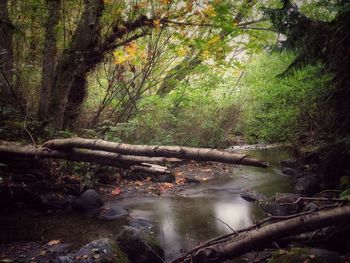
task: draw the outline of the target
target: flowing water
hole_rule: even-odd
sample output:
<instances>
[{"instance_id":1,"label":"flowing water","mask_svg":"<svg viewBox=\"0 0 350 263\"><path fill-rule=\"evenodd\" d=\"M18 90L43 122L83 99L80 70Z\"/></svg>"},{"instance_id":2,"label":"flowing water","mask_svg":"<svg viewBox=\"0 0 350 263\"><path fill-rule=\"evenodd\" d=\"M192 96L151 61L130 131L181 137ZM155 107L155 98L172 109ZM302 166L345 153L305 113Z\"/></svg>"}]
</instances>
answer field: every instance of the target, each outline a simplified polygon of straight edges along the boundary
<instances>
[{"instance_id":1,"label":"flowing water","mask_svg":"<svg viewBox=\"0 0 350 263\"><path fill-rule=\"evenodd\" d=\"M168 259L179 253L181 250L195 246L199 241L203 241L220 235L232 232L232 229L239 229L250 225L263 216L257 206L242 199L239 194L246 189L252 189L271 197L277 192L291 192L291 179L281 173L279 165L280 160L288 158L291 154L288 148L272 148L265 150L250 151L249 156L269 161L270 165L268 169L238 166L230 176L219 176L212 180L188 188L175 194L171 194L164 196L141 196L137 194L115 199L109 205L126 208L130 216L111 221L98 220L81 214L74 214L50 215L19 213L12 215L1 216L0 242L39 240L46 241L54 239L59 239L66 243L71 243L74 247L78 247L93 240L103 237L115 237L124 226L135 220L139 223L148 222L153 225L151 229L158 237L167 254Z\"/></svg>"}]
</instances>

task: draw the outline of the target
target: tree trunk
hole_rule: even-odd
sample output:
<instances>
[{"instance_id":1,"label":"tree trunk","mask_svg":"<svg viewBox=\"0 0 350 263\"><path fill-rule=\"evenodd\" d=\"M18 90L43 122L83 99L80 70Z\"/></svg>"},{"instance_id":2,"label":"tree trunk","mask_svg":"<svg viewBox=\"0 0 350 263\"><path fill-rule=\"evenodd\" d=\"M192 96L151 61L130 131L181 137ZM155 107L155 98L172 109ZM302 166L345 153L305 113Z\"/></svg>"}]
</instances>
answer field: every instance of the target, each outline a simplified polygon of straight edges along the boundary
<instances>
[{"instance_id":1,"label":"tree trunk","mask_svg":"<svg viewBox=\"0 0 350 263\"><path fill-rule=\"evenodd\" d=\"M49 106L52 92L53 84L53 78L55 70L56 62L57 50L57 46L56 27L59 21L60 7L61 0L46 0L46 3L48 11L48 15L45 27L45 42L44 46L43 57L42 76L41 89L38 113L38 119L42 120L49 118L48 114Z\"/></svg>"},{"instance_id":2,"label":"tree trunk","mask_svg":"<svg viewBox=\"0 0 350 263\"><path fill-rule=\"evenodd\" d=\"M11 159L17 157L23 158L56 159L61 159L73 161L91 162L99 164L117 167L128 168L136 165L141 166L145 163L145 168L150 168L146 163L157 163L174 162L178 162L181 160L158 157L130 156L107 152L101 151L83 150L75 149L67 151L53 150L41 147L35 147L31 145L23 145L16 143L10 142L0 141L0 156L4 159Z\"/></svg>"},{"instance_id":3,"label":"tree trunk","mask_svg":"<svg viewBox=\"0 0 350 263\"><path fill-rule=\"evenodd\" d=\"M8 13L7 0L0 0L0 100L7 103L12 100L17 98L15 93L14 95L13 84L13 42L12 44L14 26L12 24L9 18Z\"/></svg>"},{"instance_id":4,"label":"tree trunk","mask_svg":"<svg viewBox=\"0 0 350 263\"><path fill-rule=\"evenodd\" d=\"M97 49L100 39L100 19L104 6L103 0L85 0L84 10L81 16L78 26L76 30L70 47L64 51L62 56L57 65L54 78L53 87L53 95L50 107L50 115L53 126L58 129L62 129L68 123L70 119L77 115L78 111L75 106L77 101L83 101L86 91L86 74L98 63L102 60L102 55Z\"/></svg>"},{"instance_id":5,"label":"tree trunk","mask_svg":"<svg viewBox=\"0 0 350 263\"><path fill-rule=\"evenodd\" d=\"M172 263L187 262L202 262L223 262L226 260L235 258L253 250L262 249L271 246L272 242L288 236L315 230L321 228L338 224L348 223L350 216L350 206L344 206L325 211L314 212L314 213L275 223L256 229L239 233L224 243L222 242L214 242L215 244L204 246L192 251L185 256L172 261Z\"/></svg>"},{"instance_id":6,"label":"tree trunk","mask_svg":"<svg viewBox=\"0 0 350 263\"><path fill-rule=\"evenodd\" d=\"M119 143L115 143L102 140L98 140L78 138L74 138L70 139L57 139L46 142L43 146L55 150L69 150L74 148L78 148L111 152L120 154L153 157L166 157L190 160L203 161L214 161L226 163L248 165L250 166L265 167L269 166L266 162L250 158L245 155L231 153L214 149L173 146L158 146L138 145L134 145Z\"/></svg>"}]
</instances>

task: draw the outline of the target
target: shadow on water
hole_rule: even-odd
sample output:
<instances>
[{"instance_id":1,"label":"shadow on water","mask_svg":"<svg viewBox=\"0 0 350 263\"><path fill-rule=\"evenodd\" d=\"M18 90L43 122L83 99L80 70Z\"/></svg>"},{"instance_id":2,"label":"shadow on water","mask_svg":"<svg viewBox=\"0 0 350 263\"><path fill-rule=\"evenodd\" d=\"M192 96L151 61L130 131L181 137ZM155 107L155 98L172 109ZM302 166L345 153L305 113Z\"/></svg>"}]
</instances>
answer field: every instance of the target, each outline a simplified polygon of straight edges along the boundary
<instances>
[{"instance_id":1,"label":"shadow on water","mask_svg":"<svg viewBox=\"0 0 350 263\"><path fill-rule=\"evenodd\" d=\"M26 214L6 215L1 215L0 221L1 225L1 242L29 240L39 240L46 241L54 239L60 239L64 242L73 244L73 247L78 247L90 241L103 237L115 237L126 224L133 218L147 220L153 224L153 230L158 237L166 251L168 259L173 257L182 250L195 246L198 242L220 235L232 232L232 229L239 229L248 226L263 216L256 205L245 201L240 196L241 191L247 189L254 189L270 197L277 192L287 192L291 190L290 178L280 173L279 161L288 158L291 154L288 148L272 148L267 150L251 151L249 156L269 161L270 165L267 169L251 167L237 167L231 176L220 176L210 181L186 189L176 194L165 196L144 196L136 195L114 200L110 205L121 206L127 209L130 216L112 221L104 221L91 218L78 214L54 215L31 215Z\"/></svg>"}]
</instances>

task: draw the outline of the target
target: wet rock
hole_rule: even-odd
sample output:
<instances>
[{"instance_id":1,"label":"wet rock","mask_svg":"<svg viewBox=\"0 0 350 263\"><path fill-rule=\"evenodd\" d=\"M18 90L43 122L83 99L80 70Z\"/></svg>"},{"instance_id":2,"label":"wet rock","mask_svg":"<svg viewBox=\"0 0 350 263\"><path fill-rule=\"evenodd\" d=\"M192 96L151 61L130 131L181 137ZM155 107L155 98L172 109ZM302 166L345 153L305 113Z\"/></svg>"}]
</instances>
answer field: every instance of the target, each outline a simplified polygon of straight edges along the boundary
<instances>
[{"instance_id":1,"label":"wet rock","mask_svg":"<svg viewBox=\"0 0 350 263\"><path fill-rule=\"evenodd\" d=\"M294 187L294 189L296 193L308 196L311 196L318 192L320 189L320 185L321 181L319 177L316 175L306 175L306 176L299 178L296 183Z\"/></svg>"},{"instance_id":2,"label":"wet rock","mask_svg":"<svg viewBox=\"0 0 350 263\"><path fill-rule=\"evenodd\" d=\"M152 229L153 227L152 223L145 219L139 218L132 218L131 220L130 218L129 225L130 227L143 230L147 230L148 231Z\"/></svg>"},{"instance_id":3,"label":"wet rock","mask_svg":"<svg viewBox=\"0 0 350 263\"><path fill-rule=\"evenodd\" d=\"M185 177L184 178L186 183L193 184L198 184L201 182L198 180L193 178Z\"/></svg>"},{"instance_id":4,"label":"wet rock","mask_svg":"<svg viewBox=\"0 0 350 263\"><path fill-rule=\"evenodd\" d=\"M42 203L46 209L59 210L63 210L68 208L71 206L75 199L73 196L60 193L51 192L47 192L39 195L40 198Z\"/></svg>"},{"instance_id":5,"label":"wet rock","mask_svg":"<svg viewBox=\"0 0 350 263\"><path fill-rule=\"evenodd\" d=\"M312 211L316 210L319 206L314 202L311 202L307 203L304 207L303 211Z\"/></svg>"},{"instance_id":6,"label":"wet rock","mask_svg":"<svg viewBox=\"0 0 350 263\"><path fill-rule=\"evenodd\" d=\"M124 252L118 246L115 241L105 238L103 239L97 240L87 244L75 252L67 255L58 257L58 262L63 263L72 263L76 262L89 263L97 262L106 263L117 263L130 262L128 258Z\"/></svg>"},{"instance_id":7,"label":"wet rock","mask_svg":"<svg viewBox=\"0 0 350 263\"><path fill-rule=\"evenodd\" d=\"M103 202L99 194L95 191L91 189L90 189L86 191L74 202L74 208L76 208L78 210L87 211L96 209L100 208L103 204Z\"/></svg>"},{"instance_id":8,"label":"wet rock","mask_svg":"<svg viewBox=\"0 0 350 263\"><path fill-rule=\"evenodd\" d=\"M150 262L155 263L160 263L164 262L164 252L155 238L148 233L144 231L130 227L125 228L117 238L117 242L119 246L128 256L131 262L136 263L146 263Z\"/></svg>"},{"instance_id":9,"label":"wet rock","mask_svg":"<svg viewBox=\"0 0 350 263\"><path fill-rule=\"evenodd\" d=\"M290 168L286 167L288 168L283 168L282 171L282 173L290 176L294 176L298 173L297 172L295 169Z\"/></svg>"},{"instance_id":10,"label":"wet rock","mask_svg":"<svg viewBox=\"0 0 350 263\"><path fill-rule=\"evenodd\" d=\"M113 220L121 218L128 215L128 212L123 208L114 204L106 203L108 204L103 205L99 210L98 219L107 220Z\"/></svg>"},{"instance_id":11,"label":"wet rock","mask_svg":"<svg viewBox=\"0 0 350 263\"><path fill-rule=\"evenodd\" d=\"M272 251L270 250L267 250L263 251L256 251L247 253L234 260L235 263L243 263L260 262L265 262L267 261L263 259L267 259L272 255Z\"/></svg>"},{"instance_id":12,"label":"wet rock","mask_svg":"<svg viewBox=\"0 0 350 263\"><path fill-rule=\"evenodd\" d=\"M275 198L275 202L280 204L285 203L292 203L296 201L297 199L301 197L301 195L300 194L290 193L276 193Z\"/></svg>"},{"instance_id":13,"label":"wet rock","mask_svg":"<svg viewBox=\"0 0 350 263\"><path fill-rule=\"evenodd\" d=\"M166 182L171 183L175 181L175 175L174 175L170 173L166 173L164 174L160 174L156 176L152 176L153 181L158 182Z\"/></svg>"},{"instance_id":14,"label":"wet rock","mask_svg":"<svg viewBox=\"0 0 350 263\"><path fill-rule=\"evenodd\" d=\"M298 163L296 159L285 159L287 160L283 160L280 162L283 167L290 168L294 168L294 169L298 167Z\"/></svg>"},{"instance_id":15,"label":"wet rock","mask_svg":"<svg viewBox=\"0 0 350 263\"><path fill-rule=\"evenodd\" d=\"M281 205L277 203L273 202L262 202L260 203L259 204L261 209L268 214L274 216L284 216L288 215L293 211L289 211L291 210L291 207L287 205Z\"/></svg>"},{"instance_id":16,"label":"wet rock","mask_svg":"<svg viewBox=\"0 0 350 263\"><path fill-rule=\"evenodd\" d=\"M266 201L267 199L267 197L262 194L257 192L253 190L245 190L247 191L243 191L240 195L243 199L249 202L255 202L255 201L259 202Z\"/></svg>"},{"instance_id":17,"label":"wet rock","mask_svg":"<svg viewBox=\"0 0 350 263\"><path fill-rule=\"evenodd\" d=\"M310 262L331 262L338 263L342 262L342 258L338 253L331 251L322 249L314 248L293 248L288 250L278 250L274 252L272 258L268 260L270 263L291 262L289 263Z\"/></svg>"}]
</instances>

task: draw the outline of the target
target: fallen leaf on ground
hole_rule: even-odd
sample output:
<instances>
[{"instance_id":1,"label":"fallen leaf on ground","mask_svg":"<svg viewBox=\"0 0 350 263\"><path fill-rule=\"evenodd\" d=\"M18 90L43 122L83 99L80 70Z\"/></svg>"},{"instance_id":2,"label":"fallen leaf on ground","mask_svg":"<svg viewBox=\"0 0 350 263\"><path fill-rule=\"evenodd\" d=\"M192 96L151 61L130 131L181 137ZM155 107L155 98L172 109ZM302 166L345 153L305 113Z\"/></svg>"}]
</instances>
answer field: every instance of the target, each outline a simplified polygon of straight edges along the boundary
<instances>
[{"instance_id":1,"label":"fallen leaf on ground","mask_svg":"<svg viewBox=\"0 0 350 263\"><path fill-rule=\"evenodd\" d=\"M121 189L118 187L117 187L110 193L114 196L117 196L121 194Z\"/></svg>"},{"instance_id":2,"label":"fallen leaf on ground","mask_svg":"<svg viewBox=\"0 0 350 263\"><path fill-rule=\"evenodd\" d=\"M165 191L173 188L174 186L174 184L172 183L161 183L163 184L159 185L159 188L158 188L160 192L164 192Z\"/></svg>"}]
</instances>

